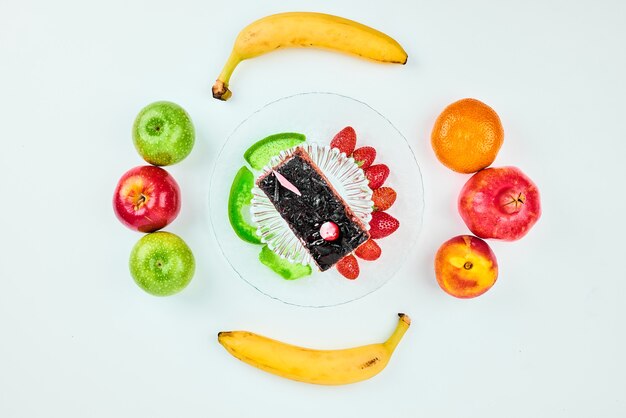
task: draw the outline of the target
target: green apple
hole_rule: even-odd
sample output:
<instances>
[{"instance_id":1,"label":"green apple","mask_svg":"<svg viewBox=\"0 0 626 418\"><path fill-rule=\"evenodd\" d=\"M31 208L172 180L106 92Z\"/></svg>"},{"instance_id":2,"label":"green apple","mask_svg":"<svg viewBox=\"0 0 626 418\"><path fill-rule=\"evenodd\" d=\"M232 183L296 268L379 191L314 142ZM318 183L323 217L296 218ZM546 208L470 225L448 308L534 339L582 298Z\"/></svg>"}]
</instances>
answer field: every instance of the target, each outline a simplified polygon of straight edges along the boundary
<instances>
[{"instance_id":1,"label":"green apple","mask_svg":"<svg viewBox=\"0 0 626 418\"><path fill-rule=\"evenodd\" d=\"M130 257L129 264L131 274L136 283L145 291L155 296L168 296L177 293L186 287L193 277L195 270L195 260L192 252L185 242L177 235L167 232L160 231L145 235L138 241L132 250Z\"/></svg>"},{"instance_id":2,"label":"green apple","mask_svg":"<svg viewBox=\"0 0 626 418\"><path fill-rule=\"evenodd\" d=\"M160 101L149 104L140 111L133 124L133 142L138 152L148 163L159 166L171 165L179 162L189 155L195 142L195 130L190 117L184 109L175 103L164 101Z\"/></svg>"}]
</instances>

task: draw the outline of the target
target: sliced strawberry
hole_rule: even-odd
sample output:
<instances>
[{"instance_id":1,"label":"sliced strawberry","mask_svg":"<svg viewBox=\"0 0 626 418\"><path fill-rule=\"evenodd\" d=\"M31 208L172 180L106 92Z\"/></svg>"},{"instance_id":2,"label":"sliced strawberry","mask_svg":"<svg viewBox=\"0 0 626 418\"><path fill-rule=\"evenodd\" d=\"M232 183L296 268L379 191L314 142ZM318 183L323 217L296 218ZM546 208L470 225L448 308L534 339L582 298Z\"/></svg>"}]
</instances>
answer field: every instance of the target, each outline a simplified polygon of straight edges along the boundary
<instances>
[{"instance_id":1,"label":"sliced strawberry","mask_svg":"<svg viewBox=\"0 0 626 418\"><path fill-rule=\"evenodd\" d=\"M353 153L356 145L356 135L355 131L352 127L348 126L339 131L332 140L330 144L331 148L335 148L349 156Z\"/></svg>"},{"instance_id":2,"label":"sliced strawberry","mask_svg":"<svg viewBox=\"0 0 626 418\"><path fill-rule=\"evenodd\" d=\"M387 178L390 171L388 167L384 164L377 164L369 167L364 170L366 178L369 180L369 187L374 190L382 186Z\"/></svg>"},{"instance_id":3,"label":"sliced strawberry","mask_svg":"<svg viewBox=\"0 0 626 418\"><path fill-rule=\"evenodd\" d=\"M397 195L394 189L390 187L381 187L375 190L374 190L372 198L374 205L374 211L384 211L388 209L392 206L396 199Z\"/></svg>"},{"instance_id":4,"label":"sliced strawberry","mask_svg":"<svg viewBox=\"0 0 626 418\"><path fill-rule=\"evenodd\" d=\"M356 249L355 253L359 258L370 261L373 261L379 258L381 254L381 249L375 241L370 239L364 243Z\"/></svg>"},{"instance_id":5,"label":"sliced strawberry","mask_svg":"<svg viewBox=\"0 0 626 418\"><path fill-rule=\"evenodd\" d=\"M353 280L358 277L360 272L359 267L357 260L354 256L350 254L341 259L336 265L336 267L340 274L341 274L348 279Z\"/></svg>"},{"instance_id":6,"label":"sliced strawberry","mask_svg":"<svg viewBox=\"0 0 626 418\"><path fill-rule=\"evenodd\" d=\"M385 212L377 211L372 213L372 218L370 222L370 237L373 239L378 239L383 238L391 234L397 230L399 226L399 221L395 218Z\"/></svg>"},{"instance_id":7,"label":"sliced strawberry","mask_svg":"<svg viewBox=\"0 0 626 418\"><path fill-rule=\"evenodd\" d=\"M359 166L360 168L364 169L368 168L372 164L375 159L376 155L376 151L373 147L369 146L365 146L354 150L352 156Z\"/></svg>"}]
</instances>

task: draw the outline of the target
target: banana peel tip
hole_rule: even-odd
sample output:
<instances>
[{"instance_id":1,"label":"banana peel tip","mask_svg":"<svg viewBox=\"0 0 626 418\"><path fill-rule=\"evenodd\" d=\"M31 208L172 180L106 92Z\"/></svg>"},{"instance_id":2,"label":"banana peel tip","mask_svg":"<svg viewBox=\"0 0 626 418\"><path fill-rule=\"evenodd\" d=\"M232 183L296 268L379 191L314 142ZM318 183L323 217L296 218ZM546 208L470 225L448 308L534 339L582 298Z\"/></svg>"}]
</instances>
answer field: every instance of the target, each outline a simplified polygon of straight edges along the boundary
<instances>
[{"instance_id":1,"label":"banana peel tip","mask_svg":"<svg viewBox=\"0 0 626 418\"><path fill-rule=\"evenodd\" d=\"M215 83L212 88L212 94L214 98L224 101L228 100L232 96L232 92L228 89L228 85L222 81L218 79Z\"/></svg>"}]
</instances>

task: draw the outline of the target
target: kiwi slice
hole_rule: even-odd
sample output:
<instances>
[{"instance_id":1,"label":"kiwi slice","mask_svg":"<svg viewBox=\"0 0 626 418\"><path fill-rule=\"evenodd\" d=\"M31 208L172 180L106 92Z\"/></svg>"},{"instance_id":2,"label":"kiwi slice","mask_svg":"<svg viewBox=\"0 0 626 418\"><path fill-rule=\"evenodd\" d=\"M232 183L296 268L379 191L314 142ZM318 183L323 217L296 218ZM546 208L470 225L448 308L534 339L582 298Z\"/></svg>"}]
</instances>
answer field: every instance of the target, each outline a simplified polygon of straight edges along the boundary
<instances>
[{"instance_id":1,"label":"kiwi slice","mask_svg":"<svg viewBox=\"0 0 626 418\"><path fill-rule=\"evenodd\" d=\"M247 242L255 244L261 244L261 240L256 234L256 228L248 223L245 219L242 210L250 205L253 196L251 191L254 185L254 175L247 167L243 166L237 173L234 178L231 186L228 203L228 213L230 224L238 237Z\"/></svg>"},{"instance_id":2,"label":"kiwi slice","mask_svg":"<svg viewBox=\"0 0 626 418\"><path fill-rule=\"evenodd\" d=\"M249 163L251 167L257 170L261 170L266 165L267 165L272 157L278 155L282 151L293 147L306 141L305 135L298 133L288 132L275 134L258 141L248 148L244 154L244 159Z\"/></svg>"},{"instance_id":3,"label":"kiwi slice","mask_svg":"<svg viewBox=\"0 0 626 418\"><path fill-rule=\"evenodd\" d=\"M308 265L304 265L296 263L292 263L276 254L266 245L262 249L259 255L259 261L287 280L295 280L310 275L312 272L312 268Z\"/></svg>"}]
</instances>

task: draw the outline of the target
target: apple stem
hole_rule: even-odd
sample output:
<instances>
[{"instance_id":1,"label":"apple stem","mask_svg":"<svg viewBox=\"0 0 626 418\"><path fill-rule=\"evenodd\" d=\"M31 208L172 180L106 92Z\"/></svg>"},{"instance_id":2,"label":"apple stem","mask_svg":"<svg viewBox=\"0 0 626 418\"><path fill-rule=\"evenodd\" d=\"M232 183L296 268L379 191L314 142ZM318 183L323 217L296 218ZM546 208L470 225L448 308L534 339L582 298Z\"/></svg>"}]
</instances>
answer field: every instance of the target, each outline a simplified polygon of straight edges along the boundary
<instances>
[{"instance_id":1,"label":"apple stem","mask_svg":"<svg viewBox=\"0 0 626 418\"><path fill-rule=\"evenodd\" d=\"M147 200L147 196L142 193L141 192L135 201L135 205L134 206L135 210L139 210L145 203Z\"/></svg>"},{"instance_id":2,"label":"apple stem","mask_svg":"<svg viewBox=\"0 0 626 418\"><path fill-rule=\"evenodd\" d=\"M142 192L139 197L137 201L137 206L141 206L146 201L146 197Z\"/></svg>"}]
</instances>

